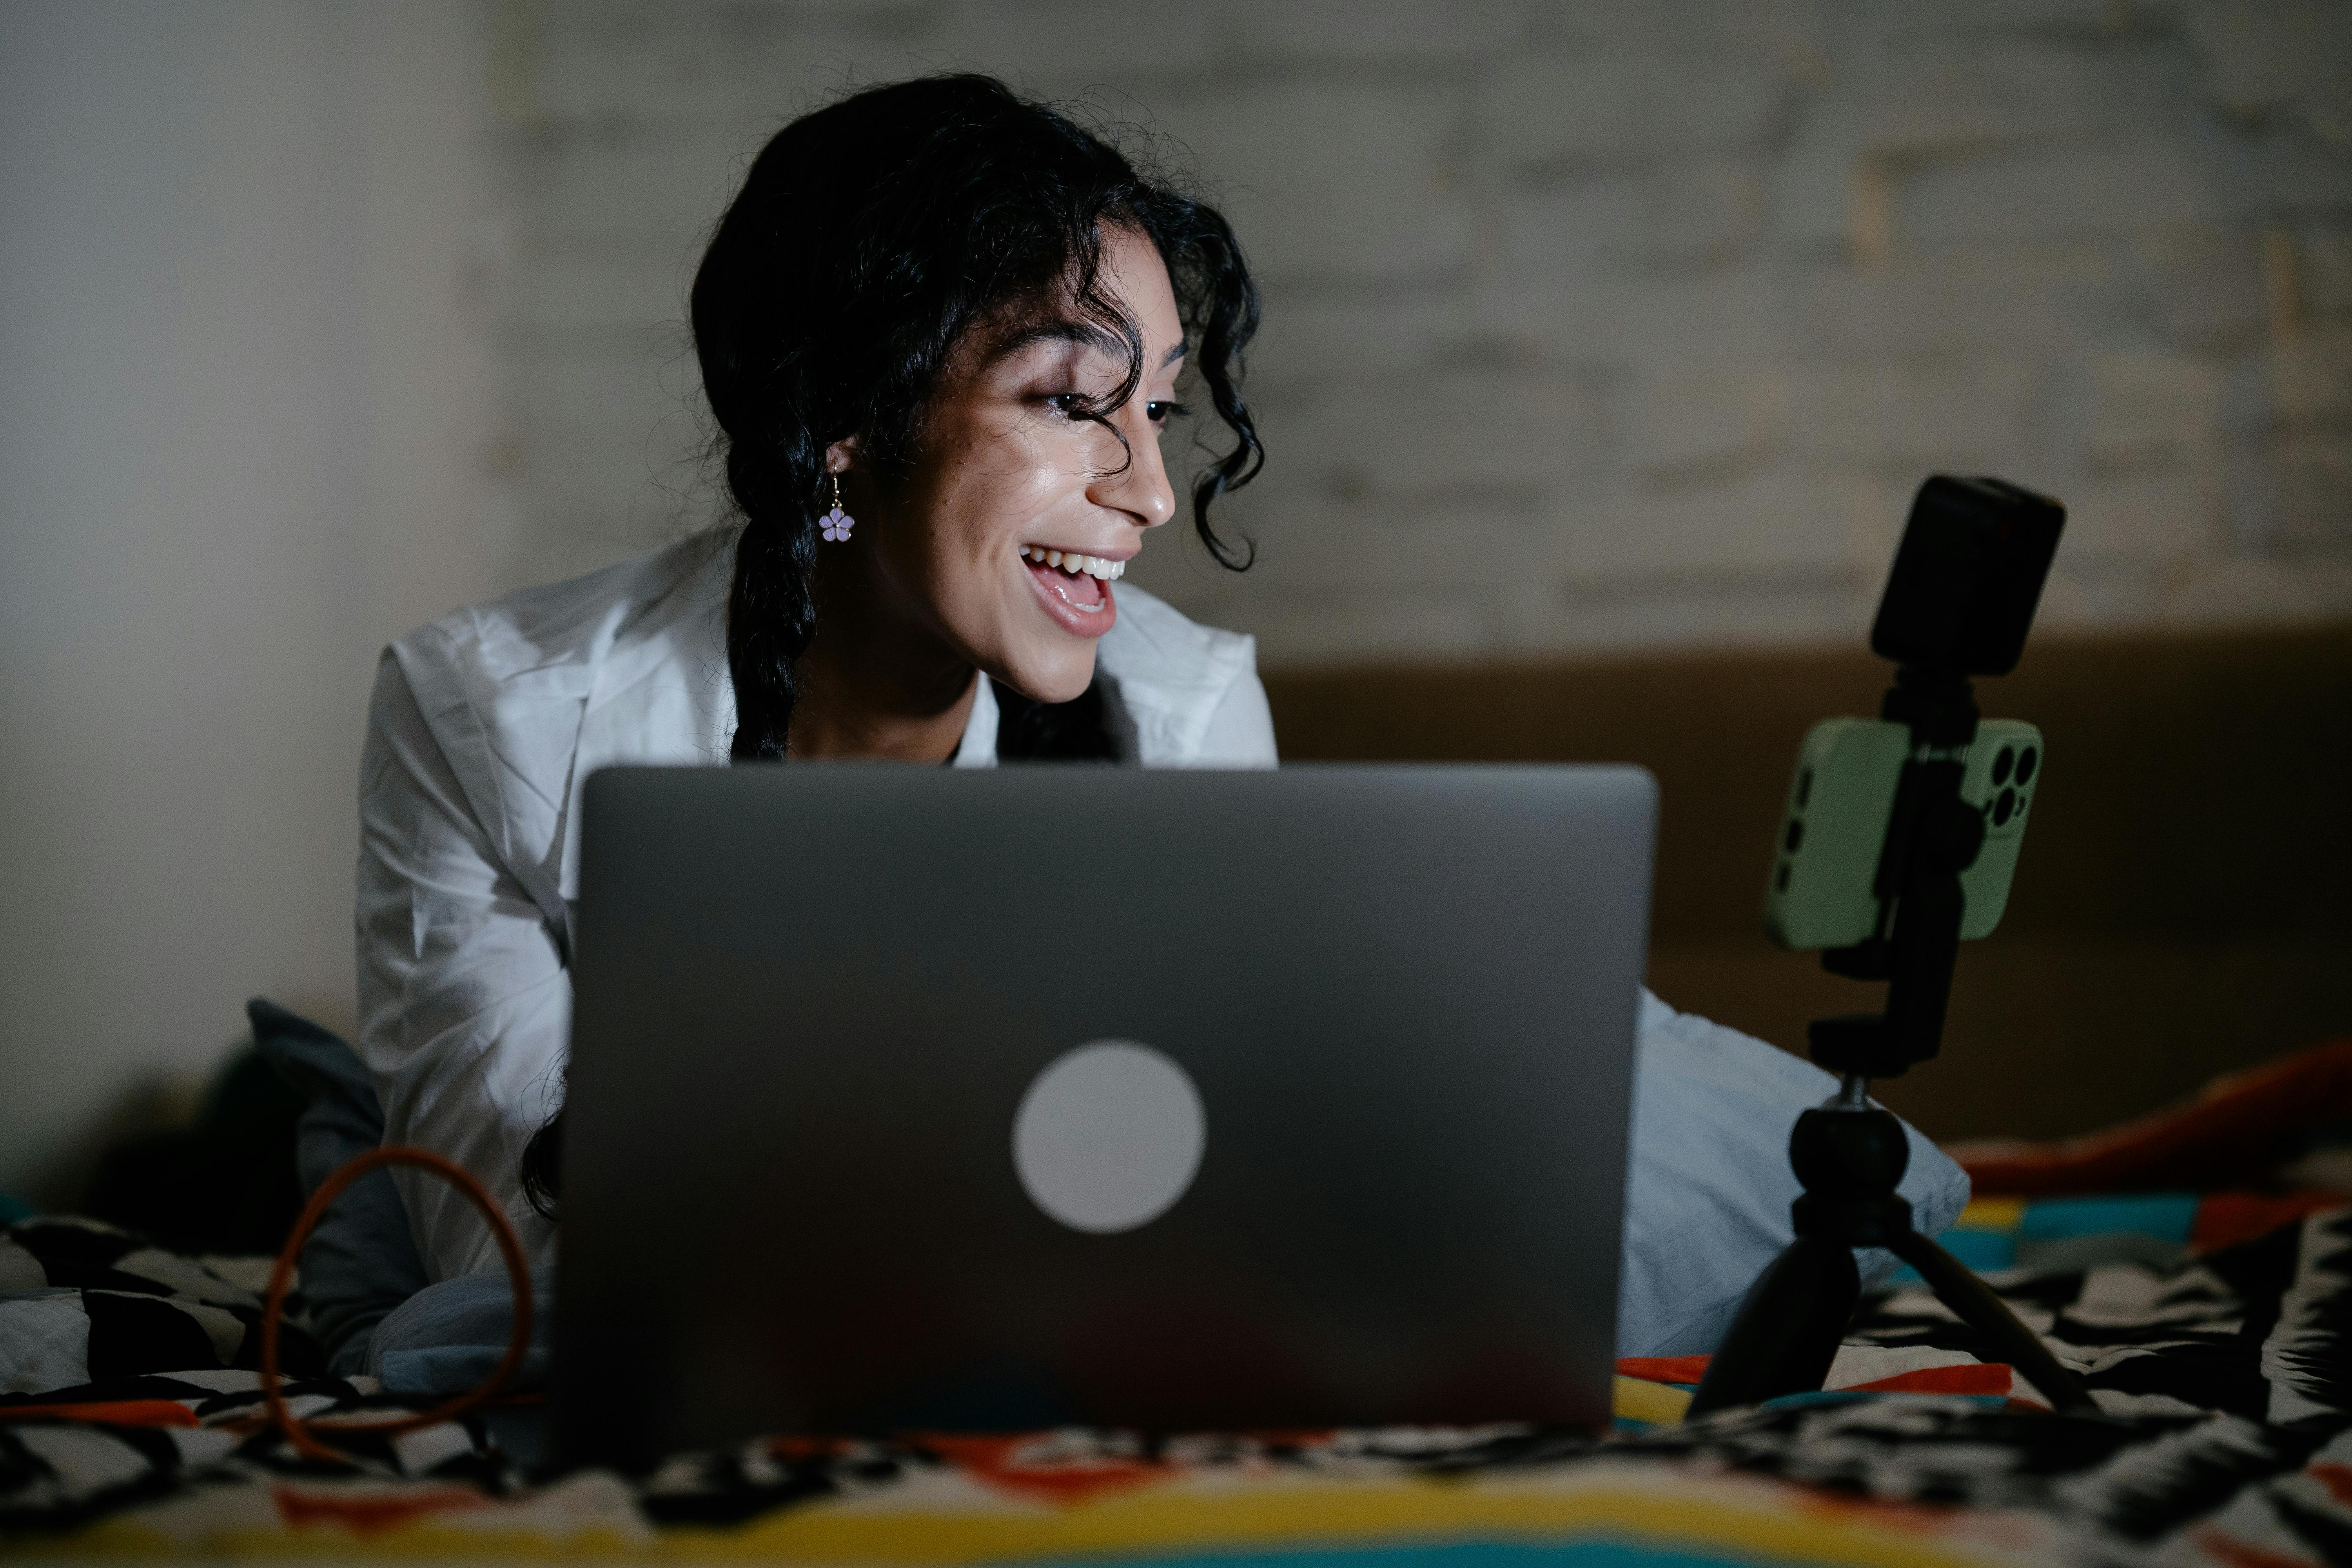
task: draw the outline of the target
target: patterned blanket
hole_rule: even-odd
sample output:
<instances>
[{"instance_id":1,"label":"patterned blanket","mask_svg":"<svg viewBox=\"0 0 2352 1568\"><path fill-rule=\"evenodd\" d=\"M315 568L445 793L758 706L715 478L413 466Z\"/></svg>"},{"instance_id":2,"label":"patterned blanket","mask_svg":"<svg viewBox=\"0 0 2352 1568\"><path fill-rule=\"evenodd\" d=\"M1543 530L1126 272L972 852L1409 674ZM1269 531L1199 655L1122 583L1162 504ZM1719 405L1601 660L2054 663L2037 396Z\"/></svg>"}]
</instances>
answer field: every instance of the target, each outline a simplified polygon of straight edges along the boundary
<instances>
[{"instance_id":1,"label":"patterned blanket","mask_svg":"<svg viewBox=\"0 0 2352 1568\"><path fill-rule=\"evenodd\" d=\"M1684 1422L1704 1357L1622 1363L1615 1430L1603 1436L1516 1428L1139 1437L1112 1432L911 1437L892 1444L778 1439L674 1458L651 1476L531 1477L510 1457L524 1403L394 1438L352 1436L349 1467L300 1458L260 1418L256 1365L261 1260L180 1258L87 1221L20 1223L0 1247L0 1551L14 1556L184 1555L721 1557L866 1565L1138 1562L1313 1568L1504 1568L1630 1564L2352 1563L2352 1213L2338 1194L1979 1202L1948 1240L2096 1391L2100 1418L2057 1416L1933 1299L1898 1279L1859 1320L1823 1393ZM320 1377L298 1331L287 1336L296 1413L325 1421L406 1408L365 1380Z\"/></svg>"}]
</instances>

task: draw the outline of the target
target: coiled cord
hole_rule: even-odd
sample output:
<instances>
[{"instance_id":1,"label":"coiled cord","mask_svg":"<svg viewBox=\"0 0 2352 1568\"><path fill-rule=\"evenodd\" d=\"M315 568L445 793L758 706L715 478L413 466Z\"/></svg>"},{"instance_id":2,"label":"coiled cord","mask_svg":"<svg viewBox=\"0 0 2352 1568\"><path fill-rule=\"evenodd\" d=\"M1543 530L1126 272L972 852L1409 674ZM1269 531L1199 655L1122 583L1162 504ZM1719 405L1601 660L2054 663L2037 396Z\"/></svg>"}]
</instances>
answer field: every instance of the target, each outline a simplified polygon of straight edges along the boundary
<instances>
[{"instance_id":1,"label":"coiled cord","mask_svg":"<svg viewBox=\"0 0 2352 1568\"><path fill-rule=\"evenodd\" d=\"M412 1146L385 1144L352 1159L321 1183L301 1214L276 1261L268 1288L262 1318L261 1384L268 1415L298 1451L315 1458L346 1462L351 1457L315 1437L306 1421L293 1415L281 1392L278 1352L285 1298L290 1288L302 1247L334 1201L357 1179L379 1168L405 1165L434 1173L455 1184L489 1223L510 1276L514 1298L513 1326L505 1353L489 1376L477 1387L422 1414L376 1422L335 1423L334 1431L396 1435L451 1421L498 1396L520 1369L532 1338L534 1308L530 1272L519 1237L507 1216L474 1175L443 1155Z\"/></svg>"}]
</instances>

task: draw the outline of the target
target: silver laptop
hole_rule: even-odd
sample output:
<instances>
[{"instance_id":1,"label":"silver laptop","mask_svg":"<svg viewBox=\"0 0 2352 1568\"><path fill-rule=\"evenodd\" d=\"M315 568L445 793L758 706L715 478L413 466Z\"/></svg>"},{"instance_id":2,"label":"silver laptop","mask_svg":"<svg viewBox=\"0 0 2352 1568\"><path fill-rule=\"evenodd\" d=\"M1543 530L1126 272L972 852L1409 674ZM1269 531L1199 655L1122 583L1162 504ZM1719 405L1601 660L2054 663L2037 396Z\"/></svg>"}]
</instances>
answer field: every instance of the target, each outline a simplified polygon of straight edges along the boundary
<instances>
[{"instance_id":1,"label":"silver laptop","mask_svg":"<svg viewBox=\"0 0 2352 1568\"><path fill-rule=\"evenodd\" d=\"M1608 1417L1637 987L1644 964L1656 791L1640 770L1608 767L1307 767L1267 773L803 766L605 770L587 784L555 1346L555 1435L566 1458L633 1466L765 1433L1031 1429L1069 1423L1167 1431L1524 1420L1597 1426Z\"/></svg>"}]
</instances>

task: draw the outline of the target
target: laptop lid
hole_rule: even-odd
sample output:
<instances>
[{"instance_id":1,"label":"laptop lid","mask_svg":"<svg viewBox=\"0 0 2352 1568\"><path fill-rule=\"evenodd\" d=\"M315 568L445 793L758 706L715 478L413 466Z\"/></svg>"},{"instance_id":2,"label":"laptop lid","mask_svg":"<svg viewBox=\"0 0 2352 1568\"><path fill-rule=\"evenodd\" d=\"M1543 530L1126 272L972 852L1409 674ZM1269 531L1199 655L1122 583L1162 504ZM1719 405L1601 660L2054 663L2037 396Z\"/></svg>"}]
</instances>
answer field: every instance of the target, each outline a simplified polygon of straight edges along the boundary
<instances>
[{"instance_id":1,"label":"laptop lid","mask_svg":"<svg viewBox=\"0 0 2352 1568\"><path fill-rule=\"evenodd\" d=\"M1106 1426L1181 1431L1528 1420L1598 1425L1609 1415L1632 1058L1645 941L1656 792L1640 770L1594 767L1307 767L1265 773L797 766L602 771L586 786L556 1331L556 1432L568 1458L635 1465L763 1433Z\"/></svg>"}]
</instances>

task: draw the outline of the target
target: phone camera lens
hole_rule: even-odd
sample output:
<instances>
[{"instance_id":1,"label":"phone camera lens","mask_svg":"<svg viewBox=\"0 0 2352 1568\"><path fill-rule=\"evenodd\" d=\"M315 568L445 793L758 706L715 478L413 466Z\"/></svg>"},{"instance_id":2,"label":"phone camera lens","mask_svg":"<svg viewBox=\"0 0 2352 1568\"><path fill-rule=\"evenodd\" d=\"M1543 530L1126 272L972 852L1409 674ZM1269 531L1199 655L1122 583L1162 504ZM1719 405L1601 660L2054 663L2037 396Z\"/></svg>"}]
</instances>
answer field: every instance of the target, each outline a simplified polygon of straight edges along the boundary
<instances>
[{"instance_id":1,"label":"phone camera lens","mask_svg":"<svg viewBox=\"0 0 2352 1568\"><path fill-rule=\"evenodd\" d=\"M1785 892L1790 885L1792 868L1790 862L1783 861L1779 868L1775 879L1775 888L1777 891Z\"/></svg>"},{"instance_id":2,"label":"phone camera lens","mask_svg":"<svg viewBox=\"0 0 2352 1568\"><path fill-rule=\"evenodd\" d=\"M2019 785L2024 785L2030 782L2038 765L2038 749L2028 746L2019 758L2016 769L2016 781Z\"/></svg>"},{"instance_id":3,"label":"phone camera lens","mask_svg":"<svg viewBox=\"0 0 2352 1568\"><path fill-rule=\"evenodd\" d=\"M1795 804L1801 809L1807 805L1813 776L1812 769L1803 769L1799 775L1795 791Z\"/></svg>"},{"instance_id":4,"label":"phone camera lens","mask_svg":"<svg viewBox=\"0 0 2352 1568\"><path fill-rule=\"evenodd\" d=\"M1997 826L2006 825L2015 814L2017 804L2016 791L2011 788L2003 788L1996 798L1992 812L1992 822Z\"/></svg>"},{"instance_id":5,"label":"phone camera lens","mask_svg":"<svg viewBox=\"0 0 2352 1568\"><path fill-rule=\"evenodd\" d=\"M2006 784L2017 762L2013 748L2004 746L1996 756L1991 772L1991 781L1995 785ZM2019 774L2022 782L2022 770Z\"/></svg>"},{"instance_id":6,"label":"phone camera lens","mask_svg":"<svg viewBox=\"0 0 2352 1568\"><path fill-rule=\"evenodd\" d=\"M1801 820L1791 819L1789 824L1785 838L1785 850L1792 855L1800 848L1803 837L1803 825Z\"/></svg>"}]
</instances>

